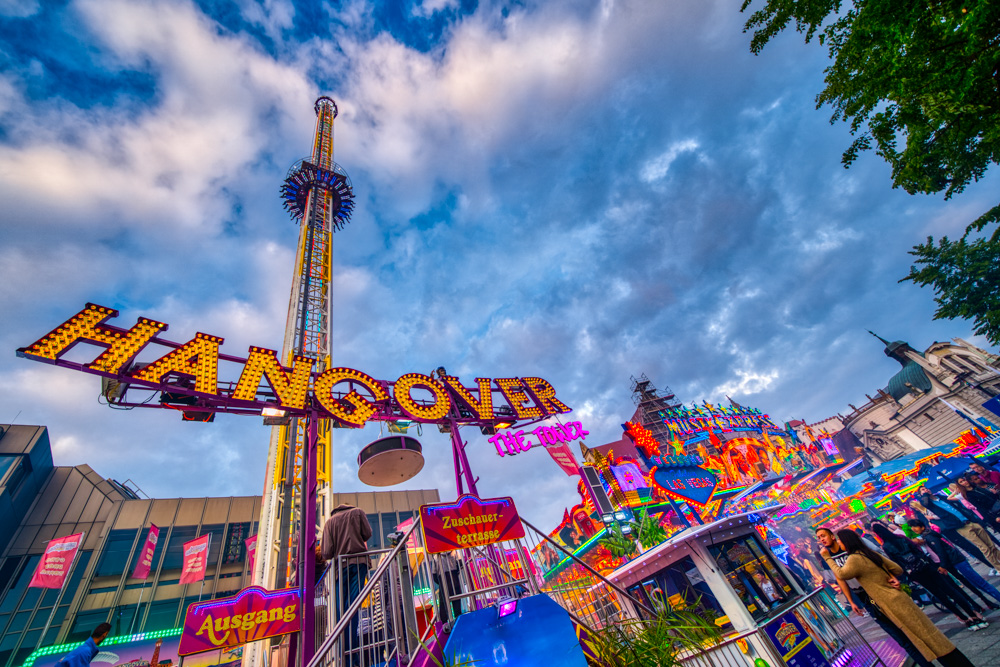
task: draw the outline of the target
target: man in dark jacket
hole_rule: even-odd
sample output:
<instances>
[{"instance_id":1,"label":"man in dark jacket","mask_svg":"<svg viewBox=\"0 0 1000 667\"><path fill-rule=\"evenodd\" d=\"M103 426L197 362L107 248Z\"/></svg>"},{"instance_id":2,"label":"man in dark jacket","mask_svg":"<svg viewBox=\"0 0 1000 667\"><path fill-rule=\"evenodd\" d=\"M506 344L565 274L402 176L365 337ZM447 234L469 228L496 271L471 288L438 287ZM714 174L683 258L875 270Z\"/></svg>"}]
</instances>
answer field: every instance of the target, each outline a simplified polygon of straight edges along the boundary
<instances>
[{"instance_id":1,"label":"man in dark jacket","mask_svg":"<svg viewBox=\"0 0 1000 667\"><path fill-rule=\"evenodd\" d=\"M57 667L87 667L98 654L99 650L98 646L107 636L112 626L107 623L100 623L93 631L91 635L85 642L62 658L57 663Z\"/></svg>"},{"instance_id":2,"label":"man in dark jacket","mask_svg":"<svg viewBox=\"0 0 1000 667\"><path fill-rule=\"evenodd\" d=\"M994 610L998 609L997 603L1000 602L1000 592L979 575L968 562L964 555L943 537L930 529L923 520L909 520L908 525L918 537L913 541L927 546L938 557L940 566L944 568L972 593L976 594L983 602L987 608ZM989 600L984 594L990 595L994 600Z\"/></svg>"},{"instance_id":3,"label":"man in dark jacket","mask_svg":"<svg viewBox=\"0 0 1000 667\"><path fill-rule=\"evenodd\" d=\"M321 542L321 555L324 560L333 560L332 567L339 568L336 580L337 596L339 600L339 614L345 613L359 596L366 580L370 562L366 554L368 541L372 535L372 529L365 512L354 506L343 504L334 509L324 526ZM358 634L359 613L355 612L345 632L345 644L347 663L356 665L360 662ZM342 558L353 554L360 554L354 557Z\"/></svg>"}]
</instances>

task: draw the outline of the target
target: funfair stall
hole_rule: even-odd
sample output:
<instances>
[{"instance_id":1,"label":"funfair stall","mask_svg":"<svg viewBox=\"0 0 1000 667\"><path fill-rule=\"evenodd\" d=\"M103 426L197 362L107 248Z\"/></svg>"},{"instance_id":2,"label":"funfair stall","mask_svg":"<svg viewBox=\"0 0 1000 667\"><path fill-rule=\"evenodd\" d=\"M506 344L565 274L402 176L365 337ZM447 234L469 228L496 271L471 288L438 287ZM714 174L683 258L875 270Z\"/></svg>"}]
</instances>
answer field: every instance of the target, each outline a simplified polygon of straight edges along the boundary
<instances>
[{"instance_id":1,"label":"funfair stall","mask_svg":"<svg viewBox=\"0 0 1000 667\"><path fill-rule=\"evenodd\" d=\"M824 590L808 591L802 588L768 548L759 527L779 507L773 506L760 511L744 513L686 529L611 572L608 578L651 607L666 605L676 608L698 608L717 617L716 623L728 633L724 642L700 656L691 656L687 662L693 664L789 665L793 667L864 666L876 664L875 652Z\"/></svg>"}]
</instances>

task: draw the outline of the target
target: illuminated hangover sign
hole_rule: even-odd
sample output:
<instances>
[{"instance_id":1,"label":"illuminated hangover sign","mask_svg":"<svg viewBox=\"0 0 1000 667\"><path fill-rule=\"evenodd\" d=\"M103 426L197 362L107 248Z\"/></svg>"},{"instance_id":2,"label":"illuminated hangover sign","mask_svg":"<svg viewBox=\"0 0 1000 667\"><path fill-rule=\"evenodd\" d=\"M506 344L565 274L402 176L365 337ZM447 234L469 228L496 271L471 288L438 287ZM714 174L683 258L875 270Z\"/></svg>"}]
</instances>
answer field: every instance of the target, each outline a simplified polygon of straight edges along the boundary
<instances>
[{"instance_id":1,"label":"illuminated hangover sign","mask_svg":"<svg viewBox=\"0 0 1000 667\"><path fill-rule=\"evenodd\" d=\"M516 432L504 431L499 432L489 438L489 442L495 446L499 457L507 454L514 455L520 452L525 452L536 446L547 447L571 442L577 439L585 439L589 432L583 429L581 422L570 422L566 424L557 424L553 426L540 426L530 432L538 440L534 443L526 434L523 429Z\"/></svg>"},{"instance_id":2,"label":"illuminated hangover sign","mask_svg":"<svg viewBox=\"0 0 1000 667\"><path fill-rule=\"evenodd\" d=\"M301 415L315 410L320 418L331 418L346 426L361 427L371 418L383 420L407 419L420 422L436 422L451 419L459 423L534 421L572 410L557 398L553 386L541 377L475 378L475 388L465 387L456 376L442 375L437 377L411 372L392 382L380 381L358 370L344 367L331 368L321 373L312 371L316 360L300 355L288 360L292 367L282 365L275 350L251 346L246 359L220 353L223 338L199 332L187 343L179 344L157 338L169 325L142 317L129 330L107 325L105 321L119 314L115 309L88 303L84 309L33 344L17 351L20 356L106 377L126 386L165 392L160 402L169 403L168 397L181 397L179 409L256 413L267 407ZM104 349L90 363L75 363L61 357L79 343L92 344ZM132 364L139 352L153 343L170 349L149 364ZM220 361L240 367L237 381L219 381Z\"/></svg>"}]
</instances>

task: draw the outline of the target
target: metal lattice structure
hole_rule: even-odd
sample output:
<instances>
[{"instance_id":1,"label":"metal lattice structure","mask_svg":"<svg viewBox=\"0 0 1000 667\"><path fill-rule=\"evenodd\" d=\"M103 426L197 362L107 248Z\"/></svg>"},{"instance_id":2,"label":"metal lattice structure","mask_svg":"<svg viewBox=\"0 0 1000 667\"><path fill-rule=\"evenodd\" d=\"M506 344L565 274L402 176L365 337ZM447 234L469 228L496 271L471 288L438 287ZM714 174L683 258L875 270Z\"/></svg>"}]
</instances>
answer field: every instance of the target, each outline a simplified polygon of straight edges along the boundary
<instances>
[{"instance_id":1,"label":"metal lattice structure","mask_svg":"<svg viewBox=\"0 0 1000 667\"><path fill-rule=\"evenodd\" d=\"M662 396L645 374L641 374L639 378L631 377L631 383L632 397L643 427L649 430L660 445L666 445L671 441L670 430L663 421L662 410L671 409L682 406L680 402L669 387L664 387L664 391Z\"/></svg>"},{"instance_id":2,"label":"metal lattice structure","mask_svg":"<svg viewBox=\"0 0 1000 667\"><path fill-rule=\"evenodd\" d=\"M316 359L314 369L321 372L330 367L331 347L330 343L332 260L331 250L332 234L348 224L354 205L354 196L348 175L333 159L333 124L338 112L335 102L328 97L320 97L315 103L316 123L311 157L298 161L289 171L280 191L284 206L301 225L282 353L283 361L290 365L295 355ZM303 454L310 426L308 418L293 417L272 429L258 543L258 555L254 582L272 590L286 586L296 562L294 550L296 528L300 523L300 499L303 487ZM316 425L318 439L316 469L319 505L316 515L325 517L330 491L330 419L319 419Z\"/></svg>"}]
</instances>

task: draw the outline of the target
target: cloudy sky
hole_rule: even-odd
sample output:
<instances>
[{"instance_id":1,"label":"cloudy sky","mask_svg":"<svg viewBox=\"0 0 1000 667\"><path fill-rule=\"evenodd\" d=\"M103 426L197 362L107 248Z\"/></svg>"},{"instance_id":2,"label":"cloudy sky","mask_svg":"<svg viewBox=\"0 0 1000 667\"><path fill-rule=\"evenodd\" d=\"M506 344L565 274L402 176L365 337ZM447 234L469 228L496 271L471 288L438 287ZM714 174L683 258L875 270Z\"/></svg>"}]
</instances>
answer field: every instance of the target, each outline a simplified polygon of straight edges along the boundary
<instances>
[{"instance_id":1,"label":"cloudy sky","mask_svg":"<svg viewBox=\"0 0 1000 667\"><path fill-rule=\"evenodd\" d=\"M340 2L137 0L0 0L0 422L48 425L58 465L91 464L101 475L133 480L150 496L256 494L262 489L269 431L255 418L221 417L212 424L183 423L171 410L116 412L98 403L98 378L15 358L14 349L28 345L90 301L120 309L123 326L142 314L170 324L169 339L184 342L198 330L225 337L224 352L242 355L250 344L281 348L298 228L282 210L277 192L289 166L310 152L315 97L325 93L337 99L336 160L350 173L358 200L353 222L334 237L334 361L385 379L442 365L462 378L536 375L548 378L590 432L591 446L614 440L631 411L630 376L642 373L687 401L734 398L783 419L818 421L875 392L897 368L865 329L923 348L934 340L973 336L967 322L933 322L932 293L897 281L908 269L907 249L929 235L956 234L990 205L1000 183L995 173L952 202L892 190L887 166L870 154L846 172L839 162L850 132L814 106L827 56L792 32L753 57L736 1ZM550 524L576 499L575 486L541 451L500 460L482 435L469 431L469 448L482 495L513 495L527 517ZM428 465L405 486L454 492L446 437L429 428L422 434ZM379 433L376 425L334 435L336 489L364 490L356 475L356 452Z\"/></svg>"}]
</instances>

